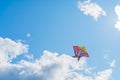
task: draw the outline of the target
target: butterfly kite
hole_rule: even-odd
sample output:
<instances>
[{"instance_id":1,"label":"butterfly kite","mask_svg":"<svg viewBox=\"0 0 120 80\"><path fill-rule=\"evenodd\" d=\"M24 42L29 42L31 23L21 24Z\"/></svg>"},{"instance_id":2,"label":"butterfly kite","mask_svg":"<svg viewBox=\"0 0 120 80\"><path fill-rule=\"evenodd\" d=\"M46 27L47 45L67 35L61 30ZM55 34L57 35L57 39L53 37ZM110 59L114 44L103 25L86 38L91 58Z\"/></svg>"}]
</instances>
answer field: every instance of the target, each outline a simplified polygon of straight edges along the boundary
<instances>
[{"instance_id":1,"label":"butterfly kite","mask_svg":"<svg viewBox=\"0 0 120 80\"><path fill-rule=\"evenodd\" d=\"M75 56L72 57L77 58L78 58L78 62L80 58L84 56L87 57L89 57L89 53L88 55L86 48L83 46L73 46Z\"/></svg>"}]
</instances>

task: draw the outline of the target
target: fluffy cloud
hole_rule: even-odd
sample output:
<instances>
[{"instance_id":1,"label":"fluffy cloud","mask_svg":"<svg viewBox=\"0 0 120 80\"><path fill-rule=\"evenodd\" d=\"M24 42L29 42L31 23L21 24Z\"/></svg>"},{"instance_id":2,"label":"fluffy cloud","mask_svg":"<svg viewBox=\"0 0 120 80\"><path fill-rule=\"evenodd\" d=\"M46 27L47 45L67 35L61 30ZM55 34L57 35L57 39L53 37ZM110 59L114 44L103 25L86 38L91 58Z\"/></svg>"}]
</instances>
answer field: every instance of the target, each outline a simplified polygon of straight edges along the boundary
<instances>
[{"instance_id":1,"label":"fluffy cloud","mask_svg":"<svg viewBox=\"0 0 120 80\"><path fill-rule=\"evenodd\" d=\"M119 30L120 32L120 5L116 5L115 8L115 13L117 14L118 20L115 25L115 28Z\"/></svg>"},{"instance_id":2,"label":"fluffy cloud","mask_svg":"<svg viewBox=\"0 0 120 80\"><path fill-rule=\"evenodd\" d=\"M108 69L101 72L98 72L96 77L95 80L109 80L110 77L112 72L112 69Z\"/></svg>"},{"instance_id":3,"label":"fluffy cloud","mask_svg":"<svg viewBox=\"0 0 120 80\"><path fill-rule=\"evenodd\" d=\"M53 53L46 50L44 51L42 56L40 58L36 59L34 59L33 55L24 54L26 55L24 56L29 58L27 59L33 59L32 61L26 60L21 59L18 63L14 63L14 64L9 62L8 60L10 59L11 60L21 54L25 52L27 52L27 45L23 44L20 42L16 42L10 39L6 38L1 38L0 44L1 52L3 52L4 53L0 53L1 54L0 56L7 60L7 63L4 59L2 63L0 61L0 80L59 80L57 79L62 80L109 80L110 77L112 73L112 68L111 68L101 71L96 72L92 71L93 68L88 66L85 58L81 58L80 61L77 61L77 59L71 57L71 56L64 54L60 55L57 53ZM11 56L8 56L9 52ZM7 57L6 59L5 57L6 55ZM4 46L4 48L1 47ZM5 53L5 56L4 55Z\"/></svg>"},{"instance_id":4,"label":"fluffy cloud","mask_svg":"<svg viewBox=\"0 0 120 80\"><path fill-rule=\"evenodd\" d=\"M85 0L87 1L81 2L79 0L78 5L78 7L80 11L82 11L85 15L89 15L92 16L96 21L101 15L105 16L106 14L106 13L99 5L95 3L91 3L91 1L89 0Z\"/></svg>"},{"instance_id":5,"label":"fluffy cloud","mask_svg":"<svg viewBox=\"0 0 120 80\"><path fill-rule=\"evenodd\" d=\"M17 56L27 52L28 50L28 45L25 45L20 42L21 41L14 41L8 38L4 38L0 37L0 62L9 62L14 58L18 57Z\"/></svg>"}]
</instances>

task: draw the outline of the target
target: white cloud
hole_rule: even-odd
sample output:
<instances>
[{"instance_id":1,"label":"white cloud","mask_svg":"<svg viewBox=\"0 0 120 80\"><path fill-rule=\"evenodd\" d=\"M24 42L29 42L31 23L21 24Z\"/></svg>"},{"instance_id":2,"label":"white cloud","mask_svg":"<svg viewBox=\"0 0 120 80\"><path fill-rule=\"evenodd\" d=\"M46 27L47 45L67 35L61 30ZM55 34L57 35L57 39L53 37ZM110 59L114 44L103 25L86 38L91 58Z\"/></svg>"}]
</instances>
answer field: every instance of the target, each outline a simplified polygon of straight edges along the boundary
<instances>
[{"instance_id":1,"label":"white cloud","mask_svg":"<svg viewBox=\"0 0 120 80\"><path fill-rule=\"evenodd\" d=\"M32 60L33 62L34 56L33 54L26 54L25 56L28 60Z\"/></svg>"},{"instance_id":2,"label":"white cloud","mask_svg":"<svg viewBox=\"0 0 120 80\"><path fill-rule=\"evenodd\" d=\"M110 63L110 67L115 67L115 65L116 61L114 60Z\"/></svg>"},{"instance_id":3,"label":"white cloud","mask_svg":"<svg viewBox=\"0 0 120 80\"><path fill-rule=\"evenodd\" d=\"M118 19L115 25L115 28L119 30L120 32L120 5L116 5L115 8L115 12L117 15Z\"/></svg>"},{"instance_id":4,"label":"white cloud","mask_svg":"<svg viewBox=\"0 0 120 80\"><path fill-rule=\"evenodd\" d=\"M59 53L53 53L46 50L44 51L42 56L38 59L34 59L33 61L25 60L21 59L18 63L14 63L14 64L9 62L8 60L10 59L11 61L14 57L15 58L22 53L27 51L27 45L25 45L20 42L16 42L10 39L6 38L0 38L0 51L4 53L0 53L1 54L0 56L7 60L8 61L6 64L6 60L3 60L4 63L1 63L0 61L0 80L58 80L59 77L59 80L109 80L110 77L112 73L112 68L106 69L102 71L95 72L92 70L93 68L88 66L86 60L86 58L81 58L80 61L77 61L77 59L65 54L59 55L57 54ZM29 58L35 58L32 55L30 56L27 57ZM10 52L11 56L8 56L8 55ZM6 54L7 58L5 58L4 54L5 56ZM4 46L4 48L1 47ZM18 47L19 45L19 49ZM8 49L9 48L11 49Z\"/></svg>"},{"instance_id":5,"label":"white cloud","mask_svg":"<svg viewBox=\"0 0 120 80\"><path fill-rule=\"evenodd\" d=\"M108 63L112 69L113 68L115 67L116 60L115 59L111 59L109 55L107 54L105 54L104 57L104 59L108 61Z\"/></svg>"},{"instance_id":6,"label":"white cloud","mask_svg":"<svg viewBox=\"0 0 120 80\"><path fill-rule=\"evenodd\" d=\"M92 16L96 21L101 15L104 16L106 15L106 13L99 5L95 3L91 3L91 1L89 0L85 0L87 1L81 2L79 0L78 5L78 7L80 11L82 11L85 15L89 15Z\"/></svg>"},{"instance_id":7,"label":"white cloud","mask_svg":"<svg viewBox=\"0 0 120 80\"><path fill-rule=\"evenodd\" d=\"M27 33L26 37L30 37L32 35L29 33Z\"/></svg>"},{"instance_id":8,"label":"white cloud","mask_svg":"<svg viewBox=\"0 0 120 80\"><path fill-rule=\"evenodd\" d=\"M4 38L0 37L0 62L9 62L14 58L18 57L17 56L27 52L28 50L28 45L25 45L20 42L17 42L12 40L8 38Z\"/></svg>"},{"instance_id":9,"label":"white cloud","mask_svg":"<svg viewBox=\"0 0 120 80\"><path fill-rule=\"evenodd\" d=\"M109 80L110 77L112 72L112 69L108 69L97 73L97 75L95 79L96 80Z\"/></svg>"}]
</instances>

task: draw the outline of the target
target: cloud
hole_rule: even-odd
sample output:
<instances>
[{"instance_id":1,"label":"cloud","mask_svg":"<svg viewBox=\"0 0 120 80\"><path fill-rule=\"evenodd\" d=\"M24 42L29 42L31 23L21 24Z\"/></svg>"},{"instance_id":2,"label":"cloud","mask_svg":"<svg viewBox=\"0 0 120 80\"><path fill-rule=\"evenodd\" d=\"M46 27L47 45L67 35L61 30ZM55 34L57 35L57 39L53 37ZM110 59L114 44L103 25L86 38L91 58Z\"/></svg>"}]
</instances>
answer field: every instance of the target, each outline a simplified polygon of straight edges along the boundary
<instances>
[{"instance_id":1,"label":"cloud","mask_svg":"<svg viewBox=\"0 0 120 80\"><path fill-rule=\"evenodd\" d=\"M111 64L110 62L110 67L115 67L115 65L116 61L114 60L112 60Z\"/></svg>"},{"instance_id":2,"label":"cloud","mask_svg":"<svg viewBox=\"0 0 120 80\"><path fill-rule=\"evenodd\" d=\"M87 0L83 2L78 1L80 2L78 2L78 7L80 11L82 11L85 15L89 15L92 16L96 21L101 15L104 16L106 15L106 13L99 5L95 3L91 3L91 0Z\"/></svg>"},{"instance_id":3,"label":"cloud","mask_svg":"<svg viewBox=\"0 0 120 80\"><path fill-rule=\"evenodd\" d=\"M23 56L29 60L32 60L33 62L34 56L33 54L25 54L25 56Z\"/></svg>"},{"instance_id":4,"label":"cloud","mask_svg":"<svg viewBox=\"0 0 120 80\"><path fill-rule=\"evenodd\" d=\"M19 41L14 41L8 38L4 38L0 37L0 62L10 62L11 60L15 58L19 55L24 54L22 53L27 53L28 49L28 45L23 44Z\"/></svg>"},{"instance_id":5,"label":"cloud","mask_svg":"<svg viewBox=\"0 0 120 80\"><path fill-rule=\"evenodd\" d=\"M116 63L116 60L115 59L111 59L109 55L107 54L105 54L104 57L104 59L108 61L108 65L109 64L111 68L114 68Z\"/></svg>"},{"instance_id":6,"label":"cloud","mask_svg":"<svg viewBox=\"0 0 120 80\"><path fill-rule=\"evenodd\" d=\"M14 41L8 38L0 38L0 51L4 53L0 53L1 54L0 56L7 60L7 63L4 59L2 63L0 61L0 80L59 80L57 79L62 80L109 80L112 74L112 68L109 68L101 71L95 72L93 71L93 67L89 67L86 61L86 58L81 58L80 61L77 61L77 59L65 54L59 55L58 53L54 53L46 50L44 51L42 56L40 58L36 59L31 55L27 56L29 60L30 58L34 59L32 61L26 60L21 59L20 61L16 63L12 63L8 61L10 58L11 62L13 58L17 58L17 56L25 52L27 52L28 48L28 45L22 44L24 43ZM8 55L10 52L11 56L8 56ZM25 58L28 53L23 55L25 55ZM4 48L1 47L4 46ZM7 58L4 57L7 56Z\"/></svg>"},{"instance_id":7,"label":"cloud","mask_svg":"<svg viewBox=\"0 0 120 80\"><path fill-rule=\"evenodd\" d=\"M95 80L109 80L110 77L112 72L112 69L108 69L97 73Z\"/></svg>"},{"instance_id":8,"label":"cloud","mask_svg":"<svg viewBox=\"0 0 120 80\"><path fill-rule=\"evenodd\" d=\"M26 37L30 37L32 35L29 33L27 33Z\"/></svg>"},{"instance_id":9,"label":"cloud","mask_svg":"<svg viewBox=\"0 0 120 80\"><path fill-rule=\"evenodd\" d=\"M120 5L116 5L115 8L115 12L118 18L118 19L115 25L115 28L119 30L120 32Z\"/></svg>"}]
</instances>

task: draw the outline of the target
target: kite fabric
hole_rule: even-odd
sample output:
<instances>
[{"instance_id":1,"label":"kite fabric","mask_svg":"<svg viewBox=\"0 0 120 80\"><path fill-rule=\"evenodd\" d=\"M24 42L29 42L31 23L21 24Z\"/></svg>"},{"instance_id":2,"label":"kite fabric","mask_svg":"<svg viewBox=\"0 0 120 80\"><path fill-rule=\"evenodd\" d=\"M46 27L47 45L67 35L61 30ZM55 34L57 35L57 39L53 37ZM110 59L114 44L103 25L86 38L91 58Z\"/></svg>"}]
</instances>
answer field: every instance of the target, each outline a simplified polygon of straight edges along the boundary
<instances>
[{"instance_id":1,"label":"kite fabric","mask_svg":"<svg viewBox=\"0 0 120 80\"><path fill-rule=\"evenodd\" d=\"M83 46L73 46L75 56L72 56L78 58L78 62L80 58L84 56L86 57L90 57L89 56L85 47Z\"/></svg>"}]
</instances>

